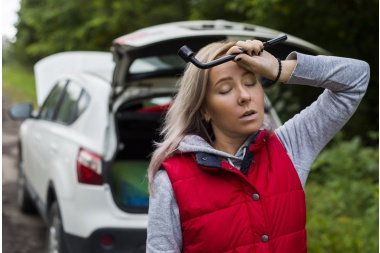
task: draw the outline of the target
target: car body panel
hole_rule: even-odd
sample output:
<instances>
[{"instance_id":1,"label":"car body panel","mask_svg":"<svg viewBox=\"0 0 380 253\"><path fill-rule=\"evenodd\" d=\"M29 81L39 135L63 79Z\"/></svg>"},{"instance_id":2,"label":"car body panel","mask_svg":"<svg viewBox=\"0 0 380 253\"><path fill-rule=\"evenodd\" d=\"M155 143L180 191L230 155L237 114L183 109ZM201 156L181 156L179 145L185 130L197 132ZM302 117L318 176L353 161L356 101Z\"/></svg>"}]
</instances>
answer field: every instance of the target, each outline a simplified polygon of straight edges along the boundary
<instances>
[{"instance_id":1,"label":"car body panel","mask_svg":"<svg viewBox=\"0 0 380 253\"><path fill-rule=\"evenodd\" d=\"M23 155L25 160L25 172L40 197L42 202L46 204L46 190L50 179L60 179L52 183L59 186L56 191L61 197L70 198L74 194L73 188L68 186L72 185L72 181L77 181L76 176L76 171L67 169L76 167L76 158L79 148L83 147L101 156L104 152L106 138L105 133L108 126L108 105L110 89L109 83L94 76L86 74L82 75L75 74L60 77L72 81L86 89L89 93L91 98L88 108L75 122L70 125L61 124L47 120L36 118L32 118L25 120L20 130L20 136L22 140ZM96 89L91 88L97 82Z\"/></svg>"},{"instance_id":2,"label":"car body panel","mask_svg":"<svg viewBox=\"0 0 380 253\"><path fill-rule=\"evenodd\" d=\"M64 52L52 55L44 58L35 64L34 68L37 96L37 103L41 106L47 95L55 83L54 82L64 73L73 71L94 73L101 76L110 82L112 78L112 74L114 67L114 63L112 59L112 54L108 52L80 51L76 52Z\"/></svg>"},{"instance_id":3,"label":"car body panel","mask_svg":"<svg viewBox=\"0 0 380 253\"><path fill-rule=\"evenodd\" d=\"M129 34L120 37L114 40L114 44L124 45L131 48L136 47L142 47L164 41L193 37L216 35L227 35L229 39L235 40L242 39L252 39L256 37L269 39L277 37L284 34L283 32L261 26L244 23L227 21L228 20L198 20L194 21L189 21L175 22L153 26L141 29ZM287 43L293 44L319 52L327 52L327 51L311 43L296 37L288 35Z\"/></svg>"},{"instance_id":4,"label":"car body panel","mask_svg":"<svg viewBox=\"0 0 380 253\"><path fill-rule=\"evenodd\" d=\"M78 184L77 186L76 193L71 200L62 199L60 204L62 209L64 225L66 232L75 235L82 237L88 237L91 233L93 231L99 228L109 227L118 228L146 228L147 224L147 214L129 214L120 210L115 204L113 200L111 191L107 185L99 186L91 186ZM79 223L77 217L82 217Z\"/></svg>"}]
</instances>

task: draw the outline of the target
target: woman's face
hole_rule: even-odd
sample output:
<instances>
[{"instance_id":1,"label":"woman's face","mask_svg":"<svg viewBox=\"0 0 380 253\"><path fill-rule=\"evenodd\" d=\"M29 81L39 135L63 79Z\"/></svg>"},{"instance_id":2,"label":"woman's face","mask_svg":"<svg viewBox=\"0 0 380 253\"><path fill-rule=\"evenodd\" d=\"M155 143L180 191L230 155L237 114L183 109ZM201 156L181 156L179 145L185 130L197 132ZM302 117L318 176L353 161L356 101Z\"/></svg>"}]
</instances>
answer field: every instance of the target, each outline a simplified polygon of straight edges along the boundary
<instances>
[{"instance_id":1,"label":"woman's face","mask_svg":"<svg viewBox=\"0 0 380 253\"><path fill-rule=\"evenodd\" d=\"M258 130L262 125L264 117L264 93L262 87L254 74L238 66L236 62L231 61L217 66L210 69L207 91L203 108L204 116L207 121L210 120L216 140L219 138L227 139L232 138L236 138L244 140L250 135Z\"/></svg>"}]
</instances>

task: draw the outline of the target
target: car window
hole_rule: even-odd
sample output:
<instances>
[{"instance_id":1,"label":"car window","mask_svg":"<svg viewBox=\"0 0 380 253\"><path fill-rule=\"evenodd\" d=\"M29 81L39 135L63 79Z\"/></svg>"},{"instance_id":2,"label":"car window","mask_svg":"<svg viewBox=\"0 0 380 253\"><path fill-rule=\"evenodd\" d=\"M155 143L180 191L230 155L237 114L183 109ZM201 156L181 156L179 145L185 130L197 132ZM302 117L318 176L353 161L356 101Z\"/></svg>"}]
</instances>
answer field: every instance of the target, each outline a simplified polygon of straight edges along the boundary
<instances>
[{"instance_id":1,"label":"car window","mask_svg":"<svg viewBox=\"0 0 380 253\"><path fill-rule=\"evenodd\" d=\"M56 108L61 96L62 92L65 87L67 83L67 80L63 80L59 82L58 82L51 91L50 93L43 104L40 110L39 117L41 119L51 120L53 119Z\"/></svg>"},{"instance_id":2,"label":"car window","mask_svg":"<svg viewBox=\"0 0 380 253\"><path fill-rule=\"evenodd\" d=\"M84 90L78 85L72 82L70 82L66 88L65 93L60 104L57 114L56 119L55 117L56 122L66 124L70 124L78 117L81 112L83 112L87 105L89 100L88 96Z\"/></svg>"},{"instance_id":3,"label":"car window","mask_svg":"<svg viewBox=\"0 0 380 253\"><path fill-rule=\"evenodd\" d=\"M132 74L138 74L142 73L159 71L163 70L167 70L176 69L184 65L184 62L176 55L173 54L171 55L152 56L140 58L134 60L131 65L129 71Z\"/></svg>"},{"instance_id":4,"label":"car window","mask_svg":"<svg viewBox=\"0 0 380 253\"><path fill-rule=\"evenodd\" d=\"M78 102L77 107L77 111L75 117L75 118L79 117L82 113L87 107L90 101L90 97L88 93L84 90L83 90Z\"/></svg>"}]
</instances>

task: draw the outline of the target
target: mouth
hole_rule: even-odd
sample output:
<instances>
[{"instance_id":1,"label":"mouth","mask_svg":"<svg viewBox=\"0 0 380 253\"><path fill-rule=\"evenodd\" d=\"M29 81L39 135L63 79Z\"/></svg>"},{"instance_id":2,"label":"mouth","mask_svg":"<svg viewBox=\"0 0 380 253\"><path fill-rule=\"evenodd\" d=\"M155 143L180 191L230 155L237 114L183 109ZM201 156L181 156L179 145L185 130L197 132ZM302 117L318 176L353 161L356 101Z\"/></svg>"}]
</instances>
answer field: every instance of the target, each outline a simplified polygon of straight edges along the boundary
<instances>
[{"instance_id":1,"label":"mouth","mask_svg":"<svg viewBox=\"0 0 380 253\"><path fill-rule=\"evenodd\" d=\"M256 111L252 110L250 110L246 112L239 118L245 118L253 115L256 114Z\"/></svg>"}]
</instances>

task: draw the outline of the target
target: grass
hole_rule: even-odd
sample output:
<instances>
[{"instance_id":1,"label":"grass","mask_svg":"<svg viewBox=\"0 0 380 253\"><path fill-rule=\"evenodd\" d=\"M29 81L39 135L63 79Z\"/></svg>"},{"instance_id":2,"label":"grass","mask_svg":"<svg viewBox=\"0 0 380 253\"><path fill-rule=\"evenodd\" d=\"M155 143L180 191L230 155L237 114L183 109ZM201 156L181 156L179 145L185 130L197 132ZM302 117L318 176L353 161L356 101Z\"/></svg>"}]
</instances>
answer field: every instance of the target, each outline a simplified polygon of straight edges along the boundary
<instances>
[{"instance_id":1,"label":"grass","mask_svg":"<svg viewBox=\"0 0 380 253\"><path fill-rule=\"evenodd\" d=\"M37 102L34 75L32 71L25 68L19 64L15 63L10 63L8 64L3 64L2 69L2 87L3 97L6 97L13 103L29 102L33 103L36 108Z\"/></svg>"}]
</instances>

